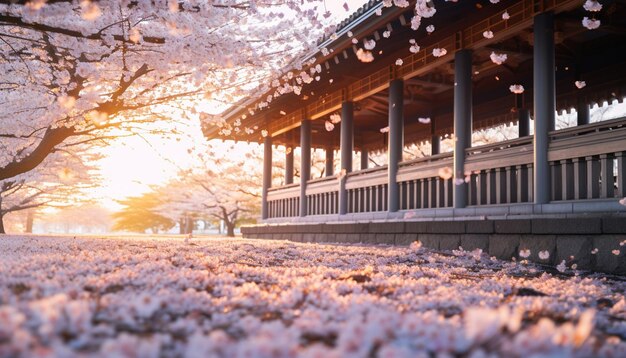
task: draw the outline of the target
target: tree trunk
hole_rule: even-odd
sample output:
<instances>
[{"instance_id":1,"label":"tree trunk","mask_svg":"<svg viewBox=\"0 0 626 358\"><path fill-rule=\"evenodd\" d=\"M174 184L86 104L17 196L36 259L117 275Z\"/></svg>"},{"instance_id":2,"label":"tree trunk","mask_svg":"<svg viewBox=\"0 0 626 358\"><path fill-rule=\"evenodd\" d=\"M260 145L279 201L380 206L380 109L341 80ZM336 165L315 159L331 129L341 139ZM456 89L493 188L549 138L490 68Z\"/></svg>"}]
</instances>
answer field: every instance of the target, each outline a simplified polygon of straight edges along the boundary
<instances>
[{"instance_id":1,"label":"tree trunk","mask_svg":"<svg viewBox=\"0 0 626 358\"><path fill-rule=\"evenodd\" d=\"M194 226L194 222L192 218L188 217L186 219L186 227L185 234L191 234L193 231Z\"/></svg>"},{"instance_id":2,"label":"tree trunk","mask_svg":"<svg viewBox=\"0 0 626 358\"><path fill-rule=\"evenodd\" d=\"M228 221L225 221L227 229L227 237L235 237L235 224Z\"/></svg>"},{"instance_id":3,"label":"tree trunk","mask_svg":"<svg viewBox=\"0 0 626 358\"><path fill-rule=\"evenodd\" d=\"M26 223L25 232L27 233L31 233L33 232L34 214L32 210L29 210L27 213Z\"/></svg>"},{"instance_id":4,"label":"tree trunk","mask_svg":"<svg viewBox=\"0 0 626 358\"><path fill-rule=\"evenodd\" d=\"M0 234L6 234L3 221L4 215L5 214L0 214Z\"/></svg>"},{"instance_id":5,"label":"tree trunk","mask_svg":"<svg viewBox=\"0 0 626 358\"><path fill-rule=\"evenodd\" d=\"M179 219L179 234L185 234L185 222L184 218L180 218L182 219Z\"/></svg>"}]
</instances>

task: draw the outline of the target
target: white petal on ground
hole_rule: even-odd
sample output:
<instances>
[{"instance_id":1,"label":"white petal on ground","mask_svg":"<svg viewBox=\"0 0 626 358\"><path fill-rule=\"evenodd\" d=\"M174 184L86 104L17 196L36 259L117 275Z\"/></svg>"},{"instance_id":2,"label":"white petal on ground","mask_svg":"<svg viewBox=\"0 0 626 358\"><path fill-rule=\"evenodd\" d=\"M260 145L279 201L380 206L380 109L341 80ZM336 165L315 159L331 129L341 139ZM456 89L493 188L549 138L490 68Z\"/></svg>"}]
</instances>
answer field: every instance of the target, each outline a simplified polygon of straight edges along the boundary
<instances>
[{"instance_id":1,"label":"white petal on ground","mask_svg":"<svg viewBox=\"0 0 626 358\"><path fill-rule=\"evenodd\" d=\"M0 298L0 351L9 356L80 356L88 353L92 356L325 356L368 356L370 352L403 352L405 357L434 356L623 356L626 346L624 341L626 312L626 282L600 276L580 277L543 272L541 267L500 261L478 251L455 250L454 254L431 251L416 242L407 247L306 244L285 241L197 238L187 245L182 237L114 237L82 238L5 236L0 242ZM523 287L545 294L539 297L517 294ZM600 298L614 303L608 308L596 304Z\"/></svg>"}]
</instances>

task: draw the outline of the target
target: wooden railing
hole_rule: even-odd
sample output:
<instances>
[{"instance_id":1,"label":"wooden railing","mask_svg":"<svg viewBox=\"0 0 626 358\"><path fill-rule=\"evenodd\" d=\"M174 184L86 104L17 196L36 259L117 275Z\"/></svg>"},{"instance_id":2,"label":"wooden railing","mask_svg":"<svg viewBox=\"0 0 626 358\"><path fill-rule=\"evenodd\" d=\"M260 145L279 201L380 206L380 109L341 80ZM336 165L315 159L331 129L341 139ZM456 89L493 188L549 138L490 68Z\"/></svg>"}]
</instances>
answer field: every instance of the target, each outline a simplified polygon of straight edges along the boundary
<instances>
[{"instance_id":1,"label":"wooden railing","mask_svg":"<svg viewBox=\"0 0 626 358\"><path fill-rule=\"evenodd\" d=\"M576 200L619 198L626 196L626 118L620 118L551 132L548 157L551 167L551 189L553 202ZM464 180L468 185L468 206L501 205L533 202L533 137L529 136L507 141L466 149L465 174ZM452 153L445 153L401 163L397 175L401 210L452 207L453 179L449 177L452 172L453 162ZM348 213L377 212L388 210L387 203L388 178L387 165L349 173L346 178L346 188L348 200ZM326 215L338 213L339 180L335 177L309 181L306 192L308 215ZM299 216L299 185L291 185L283 188L272 188L268 194L271 218Z\"/></svg>"},{"instance_id":2,"label":"wooden railing","mask_svg":"<svg viewBox=\"0 0 626 358\"><path fill-rule=\"evenodd\" d=\"M626 197L626 120L622 118L618 119L569 128L550 133L551 140L548 158L551 166L552 188L552 201Z\"/></svg>"},{"instance_id":3,"label":"wooden railing","mask_svg":"<svg viewBox=\"0 0 626 358\"><path fill-rule=\"evenodd\" d=\"M270 188L268 192L268 218L287 217L296 217L300 215L300 187L297 183L277 188Z\"/></svg>"},{"instance_id":4,"label":"wooden railing","mask_svg":"<svg viewBox=\"0 0 626 358\"><path fill-rule=\"evenodd\" d=\"M401 163L399 169L397 179L399 184L400 198L400 210L412 209L439 208L452 206L452 178L447 178L446 172L451 173L453 165L452 158L452 153L445 153Z\"/></svg>"},{"instance_id":5,"label":"wooden railing","mask_svg":"<svg viewBox=\"0 0 626 358\"><path fill-rule=\"evenodd\" d=\"M324 178L312 180L307 183L307 188L306 192L307 200L307 209L308 215L317 215L338 214L338 185L336 177L327 177Z\"/></svg>"},{"instance_id":6,"label":"wooden railing","mask_svg":"<svg viewBox=\"0 0 626 358\"><path fill-rule=\"evenodd\" d=\"M387 192L388 188L387 177L387 166L381 166L379 167L362 170L348 174L346 181L346 188L348 199L348 213L387 211Z\"/></svg>"},{"instance_id":7,"label":"wooden railing","mask_svg":"<svg viewBox=\"0 0 626 358\"><path fill-rule=\"evenodd\" d=\"M470 148L466 150L465 176L464 180L468 181L468 205L486 205L531 202L533 198L533 149L532 136L502 142Z\"/></svg>"}]
</instances>

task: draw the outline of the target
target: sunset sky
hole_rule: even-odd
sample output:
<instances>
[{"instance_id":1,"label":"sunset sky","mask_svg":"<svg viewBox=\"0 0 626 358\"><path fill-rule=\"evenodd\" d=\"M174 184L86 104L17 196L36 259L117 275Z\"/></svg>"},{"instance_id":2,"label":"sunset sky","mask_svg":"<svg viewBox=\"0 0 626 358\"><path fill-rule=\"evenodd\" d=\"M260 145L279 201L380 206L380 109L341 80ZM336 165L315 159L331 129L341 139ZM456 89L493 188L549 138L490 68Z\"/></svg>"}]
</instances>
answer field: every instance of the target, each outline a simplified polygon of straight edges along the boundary
<instances>
[{"instance_id":1,"label":"sunset sky","mask_svg":"<svg viewBox=\"0 0 626 358\"><path fill-rule=\"evenodd\" d=\"M180 141L173 138L168 140L155 136L120 138L102 152L107 156L100 161L101 173L104 179L102 187L94 190L94 194L102 204L111 209L119 209L115 200L149 191L151 185L162 185L175 176L180 168L186 168L192 166L197 161L197 157L189 155L187 150L192 147L201 145L204 140L198 123L189 122L187 127L178 129L184 131L185 135ZM350 0L346 1L326 0L325 4L326 10L331 12L337 23L364 4L366 0ZM349 11L345 11L344 3L348 4ZM242 155L241 151L232 155ZM168 125L166 122L158 125Z\"/></svg>"}]
</instances>

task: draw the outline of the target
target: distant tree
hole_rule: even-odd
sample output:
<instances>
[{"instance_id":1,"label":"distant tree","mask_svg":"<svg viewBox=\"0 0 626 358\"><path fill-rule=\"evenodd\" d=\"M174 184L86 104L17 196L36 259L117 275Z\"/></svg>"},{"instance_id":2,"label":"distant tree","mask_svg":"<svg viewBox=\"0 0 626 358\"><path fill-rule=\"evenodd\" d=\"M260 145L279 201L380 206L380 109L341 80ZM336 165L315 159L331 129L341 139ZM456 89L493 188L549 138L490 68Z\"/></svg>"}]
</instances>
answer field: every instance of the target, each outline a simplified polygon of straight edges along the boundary
<instances>
[{"instance_id":1,"label":"distant tree","mask_svg":"<svg viewBox=\"0 0 626 358\"><path fill-rule=\"evenodd\" d=\"M155 234L161 231L169 230L176 225L175 221L158 213L155 209L163 204L157 193L150 192L139 196L131 197L117 201L125 207L120 211L112 214L114 221L113 230L118 231L126 231L144 233L148 230Z\"/></svg>"},{"instance_id":2,"label":"distant tree","mask_svg":"<svg viewBox=\"0 0 626 358\"><path fill-rule=\"evenodd\" d=\"M208 217L223 221L226 227L227 236L233 237L235 233L235 227L244 221L250 222L258 217L260 210L262 171L261 146L252 143L245 148L245 153L237 152L245 147L226 143L222 144L215 143L208 145L205 151L201 155L202 163L199 167L181 172L178 178L155 190L162 199L162 204L158 209L159 213L173 220L190 217Z\"/></svg>"},{"instance_id":3,"label":"distant tree","mask_svg":"<svg viewBox=\"0 0 626 358\"><path fill-rule=\"evenodd\" d=\"M43 163L30 172L13 177L9 179L0 180L0 234L5 234L4 219L6 215L27 210L31 212L37 208L46 207L54 207L61 208L87 202L91 200L87 194L90 189L99 182L100 178L92 164L98 156L88 152L89 146L82 145L77 147L60 149L46 158ZM32 227L34 216L29 214L26 225L26 231Z\"/></svg>"}]
</instances>

